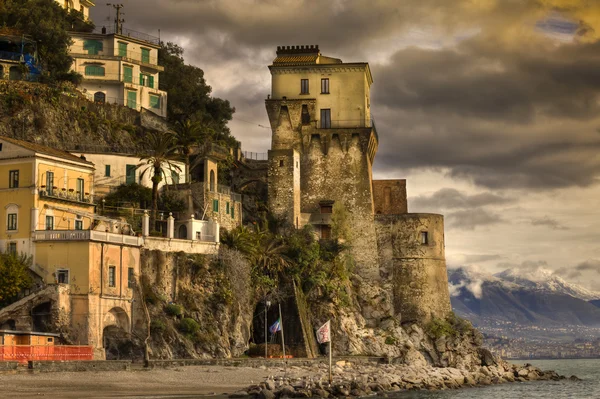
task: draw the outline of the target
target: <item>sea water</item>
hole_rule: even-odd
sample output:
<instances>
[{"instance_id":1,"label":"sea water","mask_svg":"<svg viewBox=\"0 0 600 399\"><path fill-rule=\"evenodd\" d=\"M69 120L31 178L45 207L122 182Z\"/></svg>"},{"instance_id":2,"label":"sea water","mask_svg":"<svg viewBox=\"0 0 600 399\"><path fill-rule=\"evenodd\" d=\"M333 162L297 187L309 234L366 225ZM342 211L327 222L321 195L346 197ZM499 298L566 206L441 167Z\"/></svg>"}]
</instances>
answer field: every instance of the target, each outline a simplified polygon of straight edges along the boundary
<instances>
[{"instance_id":1,"label":"sea water","mask_svg":"<svg viewBox=\"0 0 600 399\"><path fill-rule=\"evenodd\" d=\"M398 399L479 399L500 398L504 399L521 398L537 398L560 399L566 398L570 399L591 398L600 399L600 359L579 359L563 360L544 360L526 361L543 370L554 370L560 375L568 377L572 375L579 377L583 381L571 381L567 379L559 381L534 381L522 383L510 383L480 387L441 391L413 391L390 394L390 397ZM511 361L511 363L519 364L525 361L515 361Z\"/></svg>"}]
</instances>

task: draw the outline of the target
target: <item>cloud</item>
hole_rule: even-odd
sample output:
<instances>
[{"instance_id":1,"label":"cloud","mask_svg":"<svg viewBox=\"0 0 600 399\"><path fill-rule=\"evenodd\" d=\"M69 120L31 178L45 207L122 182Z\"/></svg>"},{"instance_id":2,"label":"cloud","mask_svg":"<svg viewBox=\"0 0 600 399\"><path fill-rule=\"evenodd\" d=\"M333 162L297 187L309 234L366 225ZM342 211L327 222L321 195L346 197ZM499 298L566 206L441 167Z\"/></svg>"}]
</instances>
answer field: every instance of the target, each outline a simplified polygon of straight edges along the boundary
<instances>
[{"instance_id":1,"label":"cloud","mask_svg":"<svg viewBox=\"0 0 600 399\"><path fill-rule=\"evenodd\" d=\"M475 264L485 262L502 259L504 257L503 256L496 254L471 254L469 255L465 255L464 258L464 263L467 264Z\"/></svg>"},{"instance_id":2,"label":"cloud","mask_svg":"<svg viewBox=\"0 0 600 399\"><path fill-rule=\"evenodd\" d=\"M561 223L554 219L547 217L549 216L545 216L542 218L532 219L530 223L534 226L539 226L548 227L554 230L568 230L569 228L561 224Z\"/></svg>"},{"instance_id":3,"label":"cloud","mask_svg":"<svg viewBox=\"0 0 600 399\"><path fill-rule=\"evenodd\" d=\"M490 205L495 205L508 203L514 200L489 192L480 193L471 195L463 193L453 188L443 188L428 196L424 195L411 198L410 201L411 207L415 207L421 209L434 209L432 210L445 209L461 208L463 209L480 207Z\"/></svg>"},{"instance_id":4,"label":"cloud","mask_svg":"<svg viewBox=\"0 0 600 399\"><path fill-rule=\"evenodd\" d=\"M462 280L457 284L449 283L449 291L451 297L456 297L460 295L464 289L470 292L475 298L480 299L482 298L483 291L482 288L484 281L477 279L472 280Z\"/></svg>"},{"instance_id":5,"label":"cloud","mask_svg":"<svg viewBox=\"0 0 600 399\"><path fill-rule=\"evenodd\" d=\"M447 225L451 228L467 230L473 230L478 227L487 226L505 222L499 215L489 212L479 208L480 209L467 210L463 210L450 213L446 216Z\"/></svg>"},{"instance_id":6,"label":"cloud","mask_svg":"<svg viewBox=\"0 0 600 399\"><path fill-rule=\"evenodd\" d=\"M582 276L591 274L593 275L600 274L600 260L596 259L590 259L576 265L572 267L563 267L556 270L556 273L564 276L569 279L573 279L582 277ZM598 278L595 275L594 278Z\"/></svg>"}]
</instances>

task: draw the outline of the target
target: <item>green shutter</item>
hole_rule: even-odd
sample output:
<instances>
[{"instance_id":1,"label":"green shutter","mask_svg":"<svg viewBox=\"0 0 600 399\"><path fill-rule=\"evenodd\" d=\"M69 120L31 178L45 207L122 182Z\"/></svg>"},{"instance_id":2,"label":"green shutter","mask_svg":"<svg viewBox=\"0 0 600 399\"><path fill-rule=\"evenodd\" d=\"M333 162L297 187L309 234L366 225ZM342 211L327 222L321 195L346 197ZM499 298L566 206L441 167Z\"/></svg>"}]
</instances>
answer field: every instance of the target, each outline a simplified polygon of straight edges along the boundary
<instances>
[{"instance_id":1,"label":"green shutter","mask_svg":"<svg viewBox=\"0 0 600 399\"><path fill-rule=\"evenodd\" d=\"M231 216L233 220L235 216L234 217L235 210L234 212L235 208L235 203L234 203L231 208Z\"/></svg>"},{"instance_id":2,"label":"green shutter","mask_svg":"<svg viewBox=\"0 0 600 399\"><path fill-rule=\"evenodd\" d=\"M142 54L142 60L140 60L144 63L150 63L150 50L148 49L142 48L141 51L142 51L141 56Z\"/></svg>"},{"instance_id":3,"label":"green shutter","mask_svg":"<svg viewBox=\"0 0 600 399\"><path fill-rule=\"evenodd\" d=\"M88 65L86 66L85 67L85 72L84 72L86 76L105 76L105 71L104 67L95 65Z\"/></svg>"},{"instance_id":4,"label":"green shutter","mask_svg":"<svg viewBox=\"0 0 600 399\"><path fill-rule=\"evenodd\" d=\"M85 51L86 49L88 53L88 55L96 55L101 51L103 51L103 45L102 41L94 40L86 40L85 39L83 47Z\"/></svg>"},{"instance_id":5,"label":"green shutter","mask_svg":"<svg viewBox=\"0 0 600 399\"><path fill-rule=\"evenodd\" d=\"M110 165L105 165L105 177L110 177L111 175L111 169Z\"/></svg>"},{"instance_id":6,"label":"green shutter","mask_svg":"<svg viewBox=\"0 0 600 399\"><path fill-rule=\"evenodd\" d=\"M213 211L215 212L219 212L219 201L215 199L213 201Z\"/></svg>"},{"instance_id":7,"label":"green shutter","mask_svg":"<svg viewBox=\"0 0 600 399\"><path fill-rule=\"evenodd\" d=\"M154 76L148 76L148 87L153 88L154 88Z\"/></svg>"},{"instance_id":8,"label":"green shutter","mask_svg":"<svg viewBox=\"0 0 600 399\"><path fill-rule=\"evenodd\" d=\"M149 103L150 107L155 109L159 109L161 108L160 103L160 97L155 95L150 94L149 99Z\"/></svg>"},{"instance_id":9,"label":"green shutter","mask_svg":"<svg viewBox=\"0 0 600 399\"><path fill-rule=\"evenodd\" d=\"M118 42L118 55L122 57L127 57L127 43Z\"/></svg>"},{"instance_id":10,"label":"green shutter","mask_svg":"<svg viewBox=\"0 0 600 399\"><path fill-rule=\"evenodd\" d=\"M124 81L128 83L133 83L133 69L132 67L124 66Z\"/></svg>"},{"instance_id":11,"label":"green shutter","mask_svg":"<svg viewBox=\"0 0 600 399\"><path fill-rule=\"evenodd\" d=\"M139 76L139 84L143 86L144 84L144 76L145 75L141 74Z\"/></svg>"},{"instance_id":12,"label":"green shutter","mask_svg":"<svg viewBox=\"0 0 600 399\"><path fill-rule=\"evenodd\" d=\"M138 108L137 107L137 93L134 91L128 91L127 94L127 107L134 109Z\"/></svg>"},{"instance_id":13,"label":"green shutter","mask_svg":"<svg viewBox=\"0 0 600 399\"><path fill-rule=\"evenodd\" d=\"M230 212L230 203L228 202L226 202L226 214L229 214Z\"/></svg>"}]
</instances>

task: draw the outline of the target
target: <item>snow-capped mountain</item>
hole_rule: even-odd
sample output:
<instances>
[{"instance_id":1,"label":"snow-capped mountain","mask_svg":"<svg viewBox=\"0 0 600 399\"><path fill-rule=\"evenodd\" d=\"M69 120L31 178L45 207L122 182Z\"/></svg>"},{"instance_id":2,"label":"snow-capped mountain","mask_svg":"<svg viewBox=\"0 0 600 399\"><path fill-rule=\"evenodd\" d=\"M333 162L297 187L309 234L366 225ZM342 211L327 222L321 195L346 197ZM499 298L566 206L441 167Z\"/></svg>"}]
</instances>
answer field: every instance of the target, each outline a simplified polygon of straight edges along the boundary
<instances>
[{"instance_id":1,"label":"snow-capped mountain","mask_svg":"<svg viewBox=\"0 0 600 399\"><path fill-rule=\"evenodd\" d=\"M554 273L549 269L541 268L521 270L515 268L506 270L493 276L502 280L514 283L527 288L538 290L544 290L553 292L566 294L586 301L600 299L600 292L595 292L587 289L579 285L567 282L562 278Z\"/></svg>"}]
</instances>

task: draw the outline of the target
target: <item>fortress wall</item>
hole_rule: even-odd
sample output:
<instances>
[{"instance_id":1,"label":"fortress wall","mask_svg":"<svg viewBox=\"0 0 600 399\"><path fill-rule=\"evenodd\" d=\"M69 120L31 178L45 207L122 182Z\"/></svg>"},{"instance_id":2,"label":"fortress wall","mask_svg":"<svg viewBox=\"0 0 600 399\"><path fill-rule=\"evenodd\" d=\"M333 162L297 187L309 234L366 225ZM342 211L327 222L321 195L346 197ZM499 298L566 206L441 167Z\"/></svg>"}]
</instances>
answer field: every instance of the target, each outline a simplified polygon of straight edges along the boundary
<instances>
[{"instance_id":1,"label":"fortress wall","mask_svg":"<svg viewBox=\"0 0 600 399\"><path fill-rule=\"evenodd\" d=\"M444 318L451 312L445 257L444 242L444 229L443 216L434 214L405 214L401 215L377 215L375 219L377 224L378 238L378 244L382 273L388 273L392 280L394 313L400 316L402 321L411 321L426 323L433 317ZM427 233L427 243L423 243L421 233Z\"/></svg>"},{"instance_id":2,"label":"fortress wall","mask_svg":"<svg viewBox=\"0 0 600 399\"><path fill-rule=\"evenodd\" d=\"M299 225L300 205L300 160L298 152L290 149L291 150L270 150L268 156L269 160L268 173L268 206L274 216L286 221L295 226Z\"/></svg>"},{"instance_id":3,"label":"fortress wall","mask_svg":"<svg viewBox=\"0 0 600 399\"><path fill-rule=\"evenodd\" d=\"M374 209L375 214L403 214L408 212L407 202L406 179L396 179L394 180L372 180L373 187Z\"/></svg>"}]
</instances>

